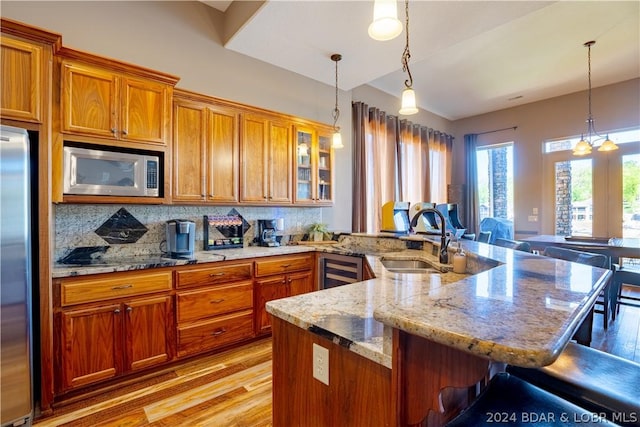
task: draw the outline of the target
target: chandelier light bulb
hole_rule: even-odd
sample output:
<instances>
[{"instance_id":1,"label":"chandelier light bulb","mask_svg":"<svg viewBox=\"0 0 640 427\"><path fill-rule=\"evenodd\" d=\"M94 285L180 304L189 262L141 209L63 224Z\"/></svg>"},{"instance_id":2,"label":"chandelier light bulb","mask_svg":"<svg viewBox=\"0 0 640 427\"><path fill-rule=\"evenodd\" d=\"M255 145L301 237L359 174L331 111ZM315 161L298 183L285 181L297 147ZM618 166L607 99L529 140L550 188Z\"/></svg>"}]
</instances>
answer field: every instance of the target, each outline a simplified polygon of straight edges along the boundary
<instances>
[{"instance_id":1,"label":"chandelier light bulb","mask_svg":"<svg viewBox=\"0 0 640 427\"><path fill-rule=\"evenodd\" d=\"M375 40L382 41L390 40L398 36L402 31L402 24L397 17L397 7L396 0L375 0L374 5L373 21L368 28L368 33L371 38Z\"/></svg>"}]
</instances>

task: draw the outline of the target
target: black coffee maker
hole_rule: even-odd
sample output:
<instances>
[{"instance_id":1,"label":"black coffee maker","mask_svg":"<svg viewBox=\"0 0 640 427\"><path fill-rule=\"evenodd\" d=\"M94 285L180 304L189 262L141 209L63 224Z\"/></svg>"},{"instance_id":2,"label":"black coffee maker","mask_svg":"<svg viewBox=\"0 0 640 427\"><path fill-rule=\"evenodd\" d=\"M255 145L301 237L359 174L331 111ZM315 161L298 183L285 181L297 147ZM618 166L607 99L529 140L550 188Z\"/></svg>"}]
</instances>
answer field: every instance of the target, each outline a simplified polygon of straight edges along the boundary
<instances>
[{"instance_id":1,"label":"black coffee maker","mask_svg":"<svg viewBox=\"0 0 640 427\"><path fill-rule=\"evenodd\" d=\"M260 219L258 222L258 242L260 246L275 247L280 246L276 239L276 228L277 224L275 219L270 219L266 220Z\"/></svg>"}]
</instances>

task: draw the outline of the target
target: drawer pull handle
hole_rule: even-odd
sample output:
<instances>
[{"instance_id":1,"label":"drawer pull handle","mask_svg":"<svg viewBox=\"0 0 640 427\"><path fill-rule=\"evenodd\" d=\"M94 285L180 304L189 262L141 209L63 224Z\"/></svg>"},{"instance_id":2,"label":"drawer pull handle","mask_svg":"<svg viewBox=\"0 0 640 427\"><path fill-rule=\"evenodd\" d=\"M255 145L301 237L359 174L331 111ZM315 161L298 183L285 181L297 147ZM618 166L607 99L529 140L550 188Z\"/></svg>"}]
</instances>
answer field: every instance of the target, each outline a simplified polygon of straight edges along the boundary
<instances>
[{"instance_id":1,"label":"drawer pull handle","mask_svg":"<svg viewBox=\"0 0 640 427\"><path fill-rule=\"evenodd\" d=\"M287 268L291 266L291 264L285 264L280 266L283 268Z\"/></svg>"},{"instance_id":2,"label":"drawer pull handle","mask_svg":"<svg viewBox=\"0 0 640 427\"><path fill-rule=\"evenodd\" d=\"M211 333L213 334L210 335L214 336L217 336L222 334L226 332L226 329L224 328L222 328L218 330Z\"/></svg>"},{"instance_id":3,"label":"drawer pull handle","mask_svg":"<svg viewBox=\"0 0 640 427\"><path fill-rule=\"evenodd\" d=\"M112 287L112 290L118 290L131 288L134 286L131 284L128 284L124 285Z\"/></svg>"},{"instance_id":4,"label":"drawer pull handle","mask_svg":"<svg viewBox=\"0 0 640 427\"><path fill-rule=\"evenodd\" d=\"M226 274L224 272L220 272L218 273L212 273L211 272L210 277L222 276Z\"/></svg>"},{"instance_id":5,"label":"drawer pull handle","mask_svg":"<svg viewBox=\"0 0 640 427\"><path fill-rule=\"evenodd\" d=\"M220 303L224 301L224 299L218 299L210 301L211 304L216 304Z\"/></svg>"}]
</instances>

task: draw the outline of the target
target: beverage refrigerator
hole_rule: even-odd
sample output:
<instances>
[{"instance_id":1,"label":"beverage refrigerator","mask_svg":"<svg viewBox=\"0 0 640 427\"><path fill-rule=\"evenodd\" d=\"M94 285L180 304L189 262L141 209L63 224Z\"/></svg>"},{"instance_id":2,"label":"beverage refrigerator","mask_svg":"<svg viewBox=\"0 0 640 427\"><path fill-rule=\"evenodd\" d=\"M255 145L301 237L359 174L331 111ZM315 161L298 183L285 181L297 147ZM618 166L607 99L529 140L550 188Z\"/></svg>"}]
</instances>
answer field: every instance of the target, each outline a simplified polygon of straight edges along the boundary
<instances>
[{"instance_id":1,"label":"beverage refrigerator","mask_svg":"<svg viewBox=\"0 0 640 427\"><path fill-rule=\"evenodd\" d=\"M31 233L29 147L29 138L26 130L4 125L0 127L0 316L0 426L31 426L33 417L32 334L32 311L31 284L32 276L31 253Z\"/></svg>"}]
</instances>

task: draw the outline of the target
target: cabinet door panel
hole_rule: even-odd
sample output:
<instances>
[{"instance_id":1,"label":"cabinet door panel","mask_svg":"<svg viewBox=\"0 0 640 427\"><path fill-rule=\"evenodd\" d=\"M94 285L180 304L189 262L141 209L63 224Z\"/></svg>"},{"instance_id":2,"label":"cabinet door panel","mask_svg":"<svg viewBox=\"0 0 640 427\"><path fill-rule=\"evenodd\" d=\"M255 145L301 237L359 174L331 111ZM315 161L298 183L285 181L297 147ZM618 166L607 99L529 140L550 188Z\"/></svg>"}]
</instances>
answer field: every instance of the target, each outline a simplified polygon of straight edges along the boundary
<instances>
[{"instance_id":1,"label":"cabinet door panel","mask_svg":"<svg viewBox=\"0 0 640 427\"><path fill-rule=\"evenodd\" d=\"M199 105L184 103L175 103L174 108L173 171L173 199L185 201L203 201L205 197L205 161L204 156L206 109Z\"/></svg>"},{"instance_id":2,"label":"cabinet door panel","mask_svg":"<svg viewBox=\"0 0 640 427\"><path fill-rule=\"evenodd\" d=\"M245 116L243 120L243 135L241 149L241 202L259 202L263 203L267 201L267 142L266 138L267 132L267 123L265 119L259 117Z\"/></svg>"},{"instance_id":3,"label":"cabinet door panel","mask_svg":"<svg viewBox=\"0 0 640 427\"><path fill-rule=\"evenodd\" d=\"M40 77L42 62L42 47L3 36L1 40L1 71L2 77L0 91L2 95L0 98L1 112L2 117L22 120L37 121L41 120L40 104L41 100L41 86Z\"/></svg>"},{"instance_id":4,"label":"cabinet door panel","mask_svg":"<svg viewBox=\"0 0 640 427\"><path fill-rule=\"evenodd\" d=\"M207 196L210 201L229 202L238 202L238 194L239 145L238 136L238 117L236 113L219 110L210 110L209 115L207 159L209 163L208 172L208 191Z\"/></svg>"},{"instance_id":5,"label":"cabinet door panel","mask_svg":"<svg viewBox=\"0 0 640 427\"><path fill-rule=\"evenodd\" d=\"M118 94L118 78L111 73L89 67L64 62L62 66L62 131L87 134L113 138L117 133L117 109L116 105Z\"/></svg>"},{"instance_id":6,"label":"cabinet door panel","mask_svg":"<svg viewBox=\"0 0 640 427\"><path fill-rule=\"evenodd\" d=\"M287 284L287 279L284 275L271 278L259 280L256 281L256 302L255 306L256 322L256 334L261 334L270 332L271 328L271 320L264 305L269 301L282 298L289 296L289 288Z\"/></svg>"},{"instance_id":7,"label":"cabinet door panel","mask_svg":"<svg viewBox=\"0 0 640 427\"><path fill-rule=\"evenodd\" d=\"M268 195L269 202L280 203L291 203L292 199L291 185L292 181L292 160L291 153L292 149L291 132L292 125L285 123L271 122L270 127L270 161L269 165L270 187Z\"/></svg>"},{"instance_id":8,"label":"cabinet door panel","mask_svg":"<svg viewBox=\"0 0 640 427\"><path fill-rule=\"evenodd\" d=\"M171 359L169 340L169 332L171 325L171 296L132 300L124 304L125 309L126 353L126 362L125 369L130 370L137 370L165 362Z\"/></svg>"},{"instance_id":9,"label":"cabinet door panel","mask_svg":"<svg viewBox=\"0 0 640 427\"><path fill-rule=\"evenodd\" d=\"M89 384L114 377L122 371L122 350L121 346L122 338L120 304L115 304L88 309L62 311L62 383L64 389L68 389Z\"/></svg>"},{"instance_id":10,"label":"cabinet door panel","mask_svg":"<svg viewBox=\"0 0 640 427\"><path fill-rule=\"evenodd\" d=\"M168 87L163 84L126 78L123 82L122 120L119 138L135 141L166 143L166 124L168 120Z\"/></svg>"},{"instance_id":11,"label":"cabinet door panel","mask_svg":"<svg viewBox=\"0 0 640 427\"><path fill-rule=\"evenodd\" d=\"M314 283L313 276L311 271L306 271L308 272L303 272L290 274L287 278L287 282L289 286L289 292L290 296L293 296L310 292L314 291Z\"/></svg>"}]
</instances>

